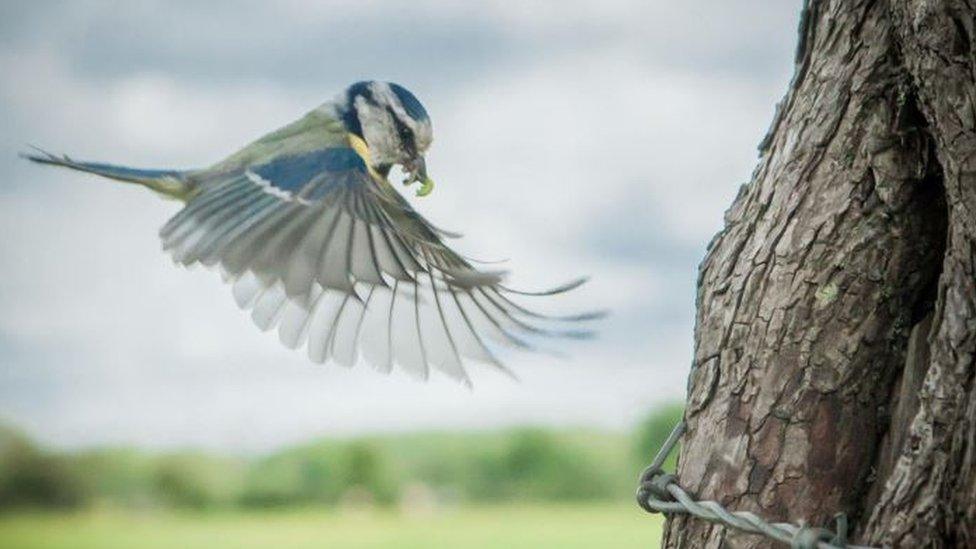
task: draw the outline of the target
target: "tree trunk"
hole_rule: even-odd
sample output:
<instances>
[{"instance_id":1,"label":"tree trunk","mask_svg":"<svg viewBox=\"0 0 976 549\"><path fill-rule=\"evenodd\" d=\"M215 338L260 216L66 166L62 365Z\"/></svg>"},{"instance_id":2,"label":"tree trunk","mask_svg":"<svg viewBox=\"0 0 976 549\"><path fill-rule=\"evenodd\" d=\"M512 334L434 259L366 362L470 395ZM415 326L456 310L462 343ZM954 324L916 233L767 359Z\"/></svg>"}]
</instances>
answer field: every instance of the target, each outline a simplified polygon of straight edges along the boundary
<instances>
[{"instance_id":1,"label":"tree trunk","mask_svg":"<svg viewBox=\"0 0 976 549\"><path fill-rule=\"evenodd\" d=\"M761 147L760 165L726 214L726 226L710 245L698 281L695 353L677 481L698 499L714 499L733 510L750 510L769 520L828 525L834 513L846 512L852 524L852 542L893 547L976 547L976 148L976 4L969 0L807 0L802 17L795 78ZM666 547L772 547L773 541L676 515L667 521Z\"/></svg>"}]
</instances>

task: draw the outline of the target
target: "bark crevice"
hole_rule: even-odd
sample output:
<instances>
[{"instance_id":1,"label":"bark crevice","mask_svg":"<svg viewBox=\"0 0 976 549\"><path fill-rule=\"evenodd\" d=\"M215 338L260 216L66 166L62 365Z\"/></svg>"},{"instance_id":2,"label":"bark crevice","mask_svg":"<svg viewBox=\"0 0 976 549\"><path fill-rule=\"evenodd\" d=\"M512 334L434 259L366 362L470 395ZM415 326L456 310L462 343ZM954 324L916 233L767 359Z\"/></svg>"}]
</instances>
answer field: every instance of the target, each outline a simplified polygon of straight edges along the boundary
<instances>
[{"instance_id":1,"label":"bark crevice","mask_svg":"<svg viewBox=\"0 0 976 549\"><path fill-rule=\"evenodd\" d=\"M916 219L917 233L921 246L929 250L918 262L917 271L913 276L917 279L919 290L912 301L905 306L910 315L908 337L905 343L903 367L896 372L888 397L882 405L882 425L887 426L877 437L877 453L865 489L864 503L858 513L858 519L871 512L876 505L897 461L904 451L910 424L920 407L919 393L929 368L931 332L947 245L949 214L945 193L943 168L938 160L935 141L931 135L928 123L918 107L916 91L911 89L899 114L899 134L904 135L906 141L917 141L924 153L919 156L918 170L921 176L913 186L906 207Z\"/></svg>"}]
</instances>

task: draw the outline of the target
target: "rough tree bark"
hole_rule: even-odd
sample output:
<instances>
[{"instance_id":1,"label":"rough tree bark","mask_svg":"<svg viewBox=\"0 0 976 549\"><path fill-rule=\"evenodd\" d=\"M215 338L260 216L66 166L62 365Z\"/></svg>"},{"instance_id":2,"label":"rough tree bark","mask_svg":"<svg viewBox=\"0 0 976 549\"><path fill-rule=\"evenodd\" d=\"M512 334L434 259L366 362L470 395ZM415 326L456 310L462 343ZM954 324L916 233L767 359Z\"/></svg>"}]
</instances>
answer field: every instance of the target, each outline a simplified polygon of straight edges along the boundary
<instances>
[{"instance_id":1,"label":"rough tree bark","mask_svg":"<svg viewBox=\"0 0 976 549\"><path fill-rule=\"evenodd\" d=\"M713 240L700 270L694 362L677 480L698 499L714 499L735 510L750 510L770 520L827 524L836 512L846 512L853 523L853 542L896 547L976 547L976 149L976 3L972 0L807 0L802 17L795 78L762 145L759 165L727 213L725 228ZM692 519L673 517L665 532L666 547L770 547L773 542Z\"/></svg>"}]
</instances>

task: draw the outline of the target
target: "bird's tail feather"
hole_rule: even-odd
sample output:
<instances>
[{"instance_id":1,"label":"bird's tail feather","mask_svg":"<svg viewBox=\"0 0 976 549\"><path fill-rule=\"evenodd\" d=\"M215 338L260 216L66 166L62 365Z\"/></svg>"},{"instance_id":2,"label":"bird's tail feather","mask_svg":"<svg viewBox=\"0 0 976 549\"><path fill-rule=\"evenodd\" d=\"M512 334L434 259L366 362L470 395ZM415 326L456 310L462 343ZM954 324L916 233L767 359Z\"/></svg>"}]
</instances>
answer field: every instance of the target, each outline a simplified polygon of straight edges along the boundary
<instances>
[{"instance_id":1,"label":"bird's tail feather","mask_svg":"<svg viewBox=\"0 0 976 549\"><path fill-rule=\"evenodd\" d=\"M171 197L184 200L189 196L191 189L184 172L175 170L142 169L91 162L82 162L73 160L66 155L58 156L36 148L34 153L22 153L21 157L36 163L62 167L93 174L116 180L143 185L161 194Z\"/></svg>"}]
</instances>

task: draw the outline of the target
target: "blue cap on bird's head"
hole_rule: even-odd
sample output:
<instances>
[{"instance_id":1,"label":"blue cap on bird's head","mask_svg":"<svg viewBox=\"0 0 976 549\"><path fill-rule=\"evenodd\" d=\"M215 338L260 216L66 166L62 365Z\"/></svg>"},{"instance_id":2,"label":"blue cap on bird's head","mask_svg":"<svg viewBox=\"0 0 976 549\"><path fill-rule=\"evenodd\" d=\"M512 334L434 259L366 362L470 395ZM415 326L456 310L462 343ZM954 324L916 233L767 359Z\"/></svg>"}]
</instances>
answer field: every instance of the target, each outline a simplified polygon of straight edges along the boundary
<instances>
[{"instance_id":1,"label":"blue cap on bird's head","mask_svg":"<svg viewBox=\"0 0 976 549\"><path fill-rule=\"evenodd\" d=\"M370 162L376 170L387 171L395 164L400 164L409 175L403 184L408 184L418 181L423 185L417 195L424 196L431 191L433 183L427 175L424 154L433 140L430 116L419 100L407 89L395 83L375 81L360 81L349 86L340 101L341 119L347 131L363 140L368 147Z\"/></svg>"},{"instance_id":2,"label":"blue cap on bird's head","mask_svg":"<svg viewBox=\"0 0 976 549\"><path fill-rule=\"evenodd\" d=\"M391 82L365 81L360 81L349 86L345 92L347 101L351 103L358 97L363 97L371 101L375 101L375 88L387 88L396 96L406 113L415 120L422 121L429 121L430 117L425 108L415 95L401 85Z\"/></svg>"},{"instance_id":3,"label":"blue cap on bird's head","mask_svg":"<svg viewBox=\"0 0 976 549\"><path fill-rule=\"evenodd\" d=\"M430 118L426 110L419 100L408 90L395 83L389 83L389 87L400 100L407 114L416 120L429 122Z\"/></svg>"}]
</instances>

